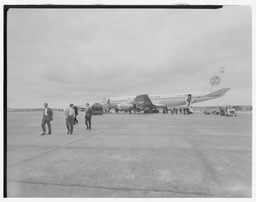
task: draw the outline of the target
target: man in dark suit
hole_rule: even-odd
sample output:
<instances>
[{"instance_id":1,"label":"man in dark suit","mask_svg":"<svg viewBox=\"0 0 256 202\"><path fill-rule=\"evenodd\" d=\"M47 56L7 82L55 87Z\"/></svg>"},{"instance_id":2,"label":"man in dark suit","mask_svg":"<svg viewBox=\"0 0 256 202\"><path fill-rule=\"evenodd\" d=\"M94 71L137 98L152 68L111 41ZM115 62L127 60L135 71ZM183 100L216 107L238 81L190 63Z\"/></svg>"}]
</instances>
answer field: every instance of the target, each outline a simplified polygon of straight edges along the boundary
<instances>
[{"instance_id":1,"label":"man in dark suit","mask_svg":"<svg viewBox=\"0 0 256 202\"><path fill-rule=\"evenodd\" d=\"M91 121L92 113L92 109L89 105L89 103L86 103L85 116L85 123L87 127L86 130L91 129Z\"/></svg>"},{"instance_id":2,"label":"man in dark suit","mask_svg":"<svg viewBox=\"0 0 256 202\"><path fill-rule=\"evenodd\" d=\"M41 135L45 135L46 133L45 125L46 123L48 127L48 131L47 135L51 135L51 125L50 121L51 121L54 119L52 118L53 114L52 109L48 108L48 103L44 103L44 108L45 108L43 112L43 117L41 125L43 132Z\"/></svg>"}]
</instances>

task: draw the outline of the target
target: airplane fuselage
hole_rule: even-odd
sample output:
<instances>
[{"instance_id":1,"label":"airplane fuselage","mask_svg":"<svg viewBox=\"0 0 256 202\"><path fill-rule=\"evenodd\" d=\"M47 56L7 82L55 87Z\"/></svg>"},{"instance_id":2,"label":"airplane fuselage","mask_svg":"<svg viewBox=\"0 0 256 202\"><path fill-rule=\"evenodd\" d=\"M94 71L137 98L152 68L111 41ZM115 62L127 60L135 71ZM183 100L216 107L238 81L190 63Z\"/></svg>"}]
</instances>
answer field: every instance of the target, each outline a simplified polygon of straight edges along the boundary
<instances>
[{"instance_id":1,"label":"airplane fuselage","mask_svg":"<svg viewBox=\"0 0 256 202\"><path fill-rule=\"evenodd\" d=\"M177 106L181 106L186 104L186 99L188 94L191 94L192 96L193 103L195 103L212 99L214 99L213 97L209 97L205 96L208 94L205 92L203 93L192 93L174 94L155 95L149 95L149 97L154 105L158 107L166 107Z\"/></svg>"},{"instance_id":2,"label":"airplane fuselage","mask_svg":"<svg viewBox=\"0 0 256 202\"><path fill-rule=\"evenodd\" d=\"M165 108L175 106L181 106L186 104L186 99L189 94L193 95L192 96L192 103L196 103L213 99L215 99L224 95L229 89L230 88L225 88L220 90L219 90L212 93L208 92L203 92L187 93L169 94L149 95L148 96L155 108ZM133 106L133 102L136 97L137 96L129 96L125 97L119 97L109 98L108 101L108 108L113 108L121 110L127 110L131 109L134 105Z\"/></svg>"}]
</instances>

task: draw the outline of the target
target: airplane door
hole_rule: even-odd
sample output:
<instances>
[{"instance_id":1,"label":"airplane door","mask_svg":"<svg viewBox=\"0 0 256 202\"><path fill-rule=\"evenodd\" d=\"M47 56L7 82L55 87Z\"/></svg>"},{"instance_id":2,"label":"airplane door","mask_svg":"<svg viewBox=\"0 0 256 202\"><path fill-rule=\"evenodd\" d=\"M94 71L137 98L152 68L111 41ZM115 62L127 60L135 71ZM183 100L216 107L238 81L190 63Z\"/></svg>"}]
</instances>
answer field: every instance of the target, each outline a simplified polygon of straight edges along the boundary
<instances>
[{"instance_id":1,"label":"airplane door","mask_svg":"<svg viewBox=\"0 0 256 202\"><path fill-rule=\"evenodd\" d=\"M186 94L185 97L185 101L187 106L191 106L192 100L192 94Z\"/></svg>"},{"instance_id":2,"label":"airplane door","mask_svg":"<svg viewBox=\"0 0 256 202\"><path fill-rule=\"evenodd\" d=\"M190 99L192 100L192 94L185 94L185 100Z\"/></svg>"}]
</instances>

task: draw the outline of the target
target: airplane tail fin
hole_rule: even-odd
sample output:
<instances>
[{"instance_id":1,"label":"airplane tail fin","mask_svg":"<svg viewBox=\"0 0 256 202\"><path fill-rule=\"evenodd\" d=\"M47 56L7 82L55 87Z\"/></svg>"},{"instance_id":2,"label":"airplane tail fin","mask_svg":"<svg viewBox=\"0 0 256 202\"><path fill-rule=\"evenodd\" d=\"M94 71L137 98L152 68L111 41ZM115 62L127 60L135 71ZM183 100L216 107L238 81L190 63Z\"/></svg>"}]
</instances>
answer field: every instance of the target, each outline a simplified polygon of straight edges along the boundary
<instances>
[{"instance_id":1,"label":"airplane tail fin","mask_svg":"<svg viewBox=\"0 0 256 202\"><path fill-rule=\"evenodd\" d=\"M231 89L232 88L223 88L221 89L211 93L207 94L207 97L219 97L224 95L227 91Z\"/></svg>"}]
</instances>

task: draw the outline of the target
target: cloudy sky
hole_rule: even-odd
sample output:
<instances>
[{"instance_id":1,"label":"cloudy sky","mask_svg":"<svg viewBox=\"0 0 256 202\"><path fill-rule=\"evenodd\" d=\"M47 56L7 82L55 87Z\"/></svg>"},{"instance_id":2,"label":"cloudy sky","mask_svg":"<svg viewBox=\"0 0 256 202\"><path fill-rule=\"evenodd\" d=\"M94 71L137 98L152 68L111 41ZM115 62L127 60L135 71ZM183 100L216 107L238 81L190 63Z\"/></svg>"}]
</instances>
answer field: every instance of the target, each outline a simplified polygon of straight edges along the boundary
<instances>
[{"instance_id":1,"label":"cloudy sky","mask_svg":"<svg viewBox=\"0 0 256 202\"><path fill-rule=\"evenodd\" d=\"M14 108L43 107L43 102L48 102L50 107L66 107L69 103L82 104L89 102L99 102L104 97L114 97L127 95L176 93L187 92L210 91L209 78L217 73L219 67L226 67L225 73L221 77L221 84L214 89L216 90L223 87L232 87L227 95L218 99L197 104L201 106L207 105L238 104L243 105L252 104L252 35L251 8L246 6L226 6L221 9L212 10L206 9L71 9L9 9L7 18L7 105Z\"/></svg>"}]
</instances>

